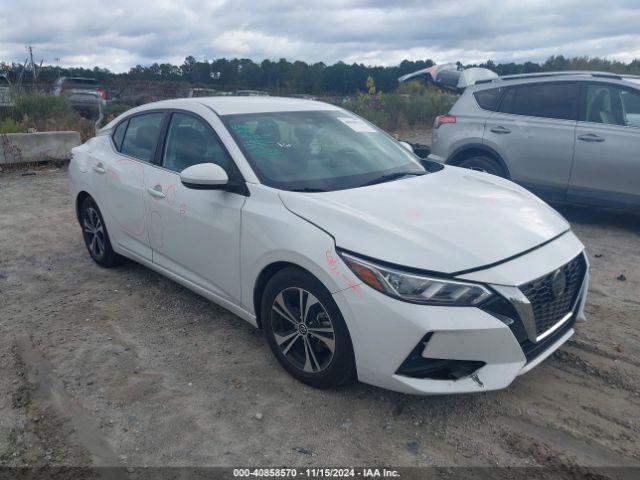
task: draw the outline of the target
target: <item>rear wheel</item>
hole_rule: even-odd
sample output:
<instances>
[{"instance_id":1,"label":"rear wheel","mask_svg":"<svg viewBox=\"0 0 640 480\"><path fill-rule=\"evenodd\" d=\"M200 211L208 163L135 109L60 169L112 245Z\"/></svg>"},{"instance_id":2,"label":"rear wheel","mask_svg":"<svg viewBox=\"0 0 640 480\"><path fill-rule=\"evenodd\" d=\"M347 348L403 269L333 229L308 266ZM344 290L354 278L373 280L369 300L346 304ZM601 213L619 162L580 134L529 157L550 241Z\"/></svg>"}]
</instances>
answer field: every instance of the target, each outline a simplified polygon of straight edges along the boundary
<instances>
[{"instance_id":1,"label":"rear wheel","mask_svg":"<svg viewBox=\"0 0 640 480\"><path fill-rule=\"evenodd\" d=\"M475 156L464 160L459 163L460 167L466 168L491 174L506 178L506 174L498 161L490 157L484 156Z\"/></svg>"},{"instance_id":2,"label":"rear wheel","mask_svg":"<svg viewBox=\"0 0 640 480\"><path fill-rule=\"evenodd\" d=\"M263 296L261 308L262 322L269 345L280 364L293 376L304 383L319 388L337 387L353 379L355 372L354 356L349 333L343 318L329 291L314 277L299 268L287 268L277 273L268 283Z\"/></svg>"},{"instance_id":3,"label":"rear wheel","mask_svg":"<svg viewBox=\"0 0 640 480\"><path fill-rule=\"evenodd\" d=\"M125 258L113 251L105 224L99 209L96 203L91 197L87 197L83 202L80 209L80 221L83 232L83 237L88 251L93 260L102 267L112 267L121 264Z\"/></svg>"}]
</instances>

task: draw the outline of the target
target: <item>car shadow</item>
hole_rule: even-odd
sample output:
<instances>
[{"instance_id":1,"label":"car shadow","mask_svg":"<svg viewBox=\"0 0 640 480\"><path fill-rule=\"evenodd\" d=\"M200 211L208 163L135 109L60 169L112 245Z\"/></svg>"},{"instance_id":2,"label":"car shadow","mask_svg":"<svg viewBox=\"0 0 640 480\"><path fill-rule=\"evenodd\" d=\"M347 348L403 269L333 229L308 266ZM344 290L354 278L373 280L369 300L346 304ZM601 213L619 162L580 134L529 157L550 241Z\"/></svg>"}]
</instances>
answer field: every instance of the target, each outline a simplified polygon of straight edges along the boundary
<instances>
[{"instance_id":1,"label":"car shadow","mask_svg":"<svg viewBox=\"0 0 640 480\"><path fill-rule=\"evenodd\" d=\"M625 210L616 210L603 208L580 206L561 204L553 204L553 207L565 217L569 222L574 223L588 224L600 226L610 226L625 229L631 231L640 233L640 212L629 211Z\"/></svg>"}]
</instances>

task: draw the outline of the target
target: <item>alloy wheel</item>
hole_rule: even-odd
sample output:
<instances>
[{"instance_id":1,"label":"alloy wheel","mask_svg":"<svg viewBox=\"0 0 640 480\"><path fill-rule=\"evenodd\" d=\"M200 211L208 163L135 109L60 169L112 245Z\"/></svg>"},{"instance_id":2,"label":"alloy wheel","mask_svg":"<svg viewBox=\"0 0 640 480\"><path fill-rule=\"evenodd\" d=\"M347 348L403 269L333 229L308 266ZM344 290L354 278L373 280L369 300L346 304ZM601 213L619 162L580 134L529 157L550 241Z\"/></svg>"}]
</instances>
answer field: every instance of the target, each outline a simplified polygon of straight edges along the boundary
<instances>
[{"instance_id":1,"label":"alloy wheel","mask_svg":"<svg viewBox=\"0 0 640 480\"><path fill-rule=\"evenodd\" d=\"M335 330L331 319L322 303L311 293L301 288L291 287L283 290L276 296L271 308L271 326L276 343L283 356L292 366L306 373L317 373L326 369L331 362L335 352Z\"/></svg>"},{"instance_id":2,"label":"alloy wheel","mask_svg":"<svg viewBox=\"0 0 640 480\"><path fill-rule=\"evenodd\" d=\"M94 258L100 258L104 255L105 249L105 237L104 228L100 217L97 211L92 207L86 208L83 220L83 231L86 244L91 253Z\"/></svg>"}]
</instances>

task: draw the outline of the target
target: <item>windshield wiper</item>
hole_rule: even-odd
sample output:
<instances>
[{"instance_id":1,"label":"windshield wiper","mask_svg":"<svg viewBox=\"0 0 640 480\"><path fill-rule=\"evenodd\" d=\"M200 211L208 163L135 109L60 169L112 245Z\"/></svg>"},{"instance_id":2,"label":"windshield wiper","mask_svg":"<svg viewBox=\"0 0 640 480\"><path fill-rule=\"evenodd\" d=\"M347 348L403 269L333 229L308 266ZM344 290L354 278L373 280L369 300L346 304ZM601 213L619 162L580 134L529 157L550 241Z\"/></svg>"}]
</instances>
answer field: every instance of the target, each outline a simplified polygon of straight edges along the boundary
<instances>
[{"instance_id":1,"label":"windshield wiper","mask_svg":"<svg viewBox=\"0 0 640 480\"><path fill-rule=\"evenodd\" d=\"M426 174L426 172L395 172L397 173L392 173L380 176L370 181L366 182L360 186L362 187L377 184L391 181L399 179L408 176L421 176Z\"/></svg>"},{"instance_id":2,"label":"windshield wiper","mask_svg":"<svg viewBox=\"0 0 640 480\"><path fill-rule=\"evenodd\" d=\"M313 193L320 192L327 192L327 190L318 188L314 188L304 187L303 188L299 188L290 190L290 191L297 192Z\"/></svg>"}]
</instances>

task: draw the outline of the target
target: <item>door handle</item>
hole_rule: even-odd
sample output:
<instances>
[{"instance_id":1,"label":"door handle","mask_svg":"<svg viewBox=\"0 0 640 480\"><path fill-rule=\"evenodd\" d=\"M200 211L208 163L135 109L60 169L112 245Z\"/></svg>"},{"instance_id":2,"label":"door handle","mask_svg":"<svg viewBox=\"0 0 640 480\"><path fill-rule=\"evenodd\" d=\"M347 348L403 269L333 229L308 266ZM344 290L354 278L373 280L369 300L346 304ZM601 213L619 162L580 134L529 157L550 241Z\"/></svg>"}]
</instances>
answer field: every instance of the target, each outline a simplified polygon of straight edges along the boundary
<instances>
[{"instance_id":1,"label":"door handle","mask_svg":"<svg viewBox=\"0 0 640 480\"><path fill-rule=\"evenodd\" d=\"M498 134L507 134L511 132L511 130L505 127L501 126L495 126L490 129L491 132Z\"/></svg>"},{"instance_id":2,"label":"door handle","mask_svg":"<svg viewBox=\"0 0 640 480\"><path fill-rule=\"evenodd\" d=\"M588 142L602 142L606 139L598 135L592 133L588 133L588 134L579 135L577 139Z\"/></svg>"},{"instance_id":3,"label":"door handle","mask_svg":"<svg viewBox=\"0 0 640 480\"><path fill-rule=\"evenodd\" d=\"M102 162L98 162L97 164L93 166L93 170L97 173L104 174L106 171L104 167Z\"/></svg>"},{"instance_id":4,"label":"door handle","mask_svg":"<svg viewBox=\"0 0 640 480\"><path fill-rule=\"evenodd\" d=\"M160 185L156 185L156 186L148 188L148 193L153 197L161 199L166 197L166 194L162 192L162 188Z\"/></svg>"}]
</instances>

